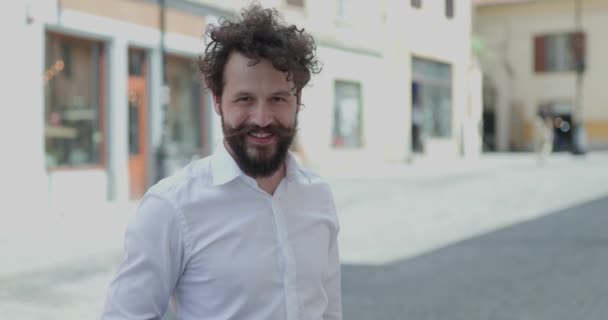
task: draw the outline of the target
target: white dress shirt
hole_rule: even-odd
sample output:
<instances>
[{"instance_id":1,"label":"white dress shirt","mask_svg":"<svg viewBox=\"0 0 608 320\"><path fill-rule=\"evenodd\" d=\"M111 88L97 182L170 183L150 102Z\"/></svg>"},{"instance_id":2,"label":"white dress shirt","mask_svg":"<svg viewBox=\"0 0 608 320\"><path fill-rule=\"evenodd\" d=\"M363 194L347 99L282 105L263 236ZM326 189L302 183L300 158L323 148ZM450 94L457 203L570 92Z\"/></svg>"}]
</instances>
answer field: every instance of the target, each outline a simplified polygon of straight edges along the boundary
<instances>
[{"instance_id":1,"label":"white dress shirt","mask_svg":"<svg viewBox=\"0 0 608 320\"><path fill-rule=\"evenodd\" d=\"M316 176L300 168L291 153L286 160L286 175L272 196L259 188L255 180L245 175L222 144L212 156L192 163L178 174L163 180L149 190L143 198L137 212L129 223L125 238L125 256L108 291L102 319L160 319L165 312L170 299L179 320L226 320L230 319L263 320L297 320L341 319L341 279L337 240L339 226L332 194L329 185Z\"/></svg>"}]
</instances>

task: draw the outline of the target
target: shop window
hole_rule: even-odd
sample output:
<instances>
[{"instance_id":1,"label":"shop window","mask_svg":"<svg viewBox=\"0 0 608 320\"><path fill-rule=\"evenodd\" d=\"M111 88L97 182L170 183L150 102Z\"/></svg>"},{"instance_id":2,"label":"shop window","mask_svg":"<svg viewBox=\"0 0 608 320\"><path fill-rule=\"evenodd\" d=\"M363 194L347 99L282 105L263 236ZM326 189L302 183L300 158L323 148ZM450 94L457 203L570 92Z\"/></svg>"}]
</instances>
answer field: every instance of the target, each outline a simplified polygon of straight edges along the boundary
<instances>
[{"instance_id":1,"label":"shop window","mask_svg":"<svg viewBox=\"0 0 608 320\"><path fill-rule=\"evenodd\" d=\"M208 155L210 151L206 141L207 124L205 96L201 88L200 74L197 69L196 64L192 59L170 56L168 59L168 64L167 68L170 93L170 101L167 116L168 147L177 166L186 164L194 157L200 157Z\"/></svg>"},{"instance_id":2,"label":"shop window","mask_svg":"<svg viewBox=\"0 0 608 320\"><path fill-rule=\"evenodd\" d=\"M361 140L362 130L361 121L362 115L361 88L359 83L336 81L334 92L335 99L334 118L332 146L339 148L357 148L361 147Z\"/></svg>"},{"instance_id":3,"label":"shop window","mask_svg":"<svg viewBox=\"0 0 608 320\"><path fill-rule=\"evenodd\" d=\"M413 75L412 73L413 84L417 89L417 98L412 107L416 110L420 110L422 130L425 136L437 138L449 138L452 134L452 73L451 66L447 64L425 59L413 58L412 65Z\"/></svg>"},{"instance_id":4,"label":"shop window","mask_svg":"<svg viewBox=\"0 0 608 320\"><path fill-rule=\"evenodd\" d=\"M48 33L46 36L45 71L44 75L45 91L45 146L46 164L48 168L95 166L103 165L104 159L104 131L103 127L104 95L104 46L98 42L84 40Z\"/></svg>"}]
</instances>

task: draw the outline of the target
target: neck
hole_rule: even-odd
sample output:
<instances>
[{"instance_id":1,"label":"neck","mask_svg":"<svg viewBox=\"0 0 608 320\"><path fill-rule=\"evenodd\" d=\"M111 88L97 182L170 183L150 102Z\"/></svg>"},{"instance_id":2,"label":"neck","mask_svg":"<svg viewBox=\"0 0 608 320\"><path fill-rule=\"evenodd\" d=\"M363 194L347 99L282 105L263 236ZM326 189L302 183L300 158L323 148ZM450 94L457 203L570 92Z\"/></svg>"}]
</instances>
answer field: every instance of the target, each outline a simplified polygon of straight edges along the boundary
<instances>
[{"instance_id":1,"label":"neck","mask_svg":"<svg viewBox=\"0 0 608 320\"><path fill-rule=\"evenodd\" d=\"M283 163L280 168L274 173L270 177L258 178L255 179L261 189L267 192L268 194L273 195L281 181L286 175L286 167Z\"/></svg>"},{"instance_id":2,"label":"neck","mask_svg":"<svg viewBox=\"0 0 608 320\"><path fill-rule=\"evenodd\" d=\"M265 177L255 178L259 188L271 195L273 195L281 181L286 175L286 166L285 161L279 169L274 172L271 176ZM236 159L231 148L228 143L224 140L224 145L232 157Z\"/></svg>"}]
</instances>

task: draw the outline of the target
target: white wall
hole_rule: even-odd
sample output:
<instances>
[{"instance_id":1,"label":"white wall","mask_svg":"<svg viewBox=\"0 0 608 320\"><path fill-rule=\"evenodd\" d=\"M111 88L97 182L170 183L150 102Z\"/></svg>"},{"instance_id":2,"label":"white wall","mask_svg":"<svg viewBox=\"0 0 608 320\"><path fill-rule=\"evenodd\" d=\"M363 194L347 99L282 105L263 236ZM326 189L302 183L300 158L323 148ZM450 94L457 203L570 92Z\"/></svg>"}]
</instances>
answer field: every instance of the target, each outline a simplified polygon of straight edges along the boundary
<instances>
[{"instance_id":1,"label":"white wall","mask_svg":"<svg viewBox=\"0 0 608 320\"><path fill-rule=\"evenodd\" d=\"M392 69L404 74L395 75L403 88L409 88L411 84L411 60L412 56L450 64L452 68L452 110L453 114L452 131L452 139L430 139L426 145L428 157L453 157L459 154L463 138L462 134L469 104L471 56L471 1L454 1L455 9L453 18L446 18L445 14L444 1L423 1L422 8L412 8L409 1L388 0L387 13L387 39L386 50L389 62L396 66ZM408 89L401 99L406 99L408 120L411 113L411 94Z\"/></svg>"},{"instance_id":2,"label":"white wall","mask_svg":"<svg viewBox=\"0 0 608 320\"><path fill-rule=\"evenodd\" d=\"M3 39L9 41L3 48L2 59L0 59L0 69L4 71L0 77L0 88L3 104L3 115L0 120L0 145L2 146L0 191L4 196L3 203L8 209L1 211L14 217L18 215L28 215L38 212L35 207L47 203L47 182L44 165L43 142L43 97L42 93L43 79L42 46L43 32L41 23L32 16L36 13L35 1L2 1L0 5L0 33Z\"/></svg>"},{"instance_id":3,"label":"white wall","mask_svg":"<svg viewBox=\"0 0 608 320\"><path fill-rule=\"evenodd\" d=\"M323 69L321 73L313 78L309 86L303 90L303 102L305 106L300 114L300 139L313 166L321 170L331 170L349 163L353 164L373 160L378 161L383 159L379 149L385 143L384 138L386 126L382 126L382 118L386 118L387 101L383 99L381 70L377 67L383 64L381 58L375 56L322 46L318 48L318 57L323 64ZM360 83L362 102L362 149L335 149L331 146L333 129L334 113L334 81L346 81Z\"/></svg>"}]
</instances>

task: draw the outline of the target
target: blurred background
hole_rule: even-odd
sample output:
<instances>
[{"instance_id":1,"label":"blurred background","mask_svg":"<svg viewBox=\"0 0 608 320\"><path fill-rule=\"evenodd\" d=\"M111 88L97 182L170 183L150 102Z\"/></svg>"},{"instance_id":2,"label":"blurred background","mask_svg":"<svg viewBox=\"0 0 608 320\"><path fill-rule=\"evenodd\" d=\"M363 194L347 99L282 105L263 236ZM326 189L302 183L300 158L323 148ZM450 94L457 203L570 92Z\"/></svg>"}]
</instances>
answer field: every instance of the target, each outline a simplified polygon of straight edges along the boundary
<instances>
[{"instance_id":1,"label":"blurred background","mask_svg":"<svg viewBox=\"0 0 608 320\"><path fill-rule=\"evenodd\" d=\"M305 28L315 39L323 70L304 91L299 133L293 149L303 164L327 178L334 188L340 219L345 319L605 319L608 309L608 158L607 56L608 0L266 0L259 3L279 10L287 21ZM125 226L147 188L192 161L209 155L222 138L221 124L212 107L210 94L202 84L196 61L204 49L206 27L224 17L236 17L249 0L16 0L0 2L0 33L4 42L0 64L0 86L4 103L0 139L2 150L0 255L0 319L72 319L99 318L107 287L121 258Z\"/></svg>"}]
</instances>

